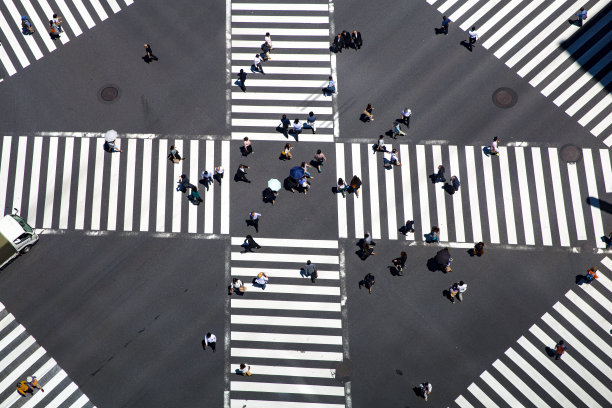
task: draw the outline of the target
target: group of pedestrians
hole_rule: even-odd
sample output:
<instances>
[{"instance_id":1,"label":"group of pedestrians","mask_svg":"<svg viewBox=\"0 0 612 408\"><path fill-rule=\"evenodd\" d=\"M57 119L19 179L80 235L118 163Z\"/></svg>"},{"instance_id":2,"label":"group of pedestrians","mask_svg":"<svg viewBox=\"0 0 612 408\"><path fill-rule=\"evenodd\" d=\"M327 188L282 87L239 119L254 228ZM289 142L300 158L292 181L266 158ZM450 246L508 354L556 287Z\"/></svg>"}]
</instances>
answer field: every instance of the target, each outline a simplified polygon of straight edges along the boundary
<instances>
[{"instance_id":1,"label":"group of pedestrians","mask_svg":"<svg viewBox=\"0 0 612 408\"><path fill-rule=\"evenodd\" d=\"M347 49L351 48L356 50L360 49L363 44L361 33L354 29L352 33L350 33L345 30L337 34L334 38L333 43L330 48L331 51L335 53L342 52L343 49Z\"/></svg>"},{"instance_id":2,"label":"group of pedestrians","mask_svg":"<svg viewBox=\"0 0 612 408\"><path fill-rule=\"evenodd\" d=\"M288 137L291 133L295 138L297 142L300 134L302 133L303 129L310 129L314 135L316 132L316 124L317 118L313 111L310 111L308 115L302 123L299 118L295 118L292 122L284 113L281 117L280 122L277 126L277 130L283 133L284 137Z\"/></svg>"},{"instance_id":3,"label":"group of pedestrians","mask_svg":"<svg viewBox=\"0 0 612 408\"><path fill-rule=\"evenodd\" d=\"M48 31L51 39L54 40L58 39L63 31L61 25L63 22L63 17L53 14L51 19L49 21L49 27ZM28 16L24 15L21 19L22 35L31 35L36 32Z\"/></svg>"}]
</instances>

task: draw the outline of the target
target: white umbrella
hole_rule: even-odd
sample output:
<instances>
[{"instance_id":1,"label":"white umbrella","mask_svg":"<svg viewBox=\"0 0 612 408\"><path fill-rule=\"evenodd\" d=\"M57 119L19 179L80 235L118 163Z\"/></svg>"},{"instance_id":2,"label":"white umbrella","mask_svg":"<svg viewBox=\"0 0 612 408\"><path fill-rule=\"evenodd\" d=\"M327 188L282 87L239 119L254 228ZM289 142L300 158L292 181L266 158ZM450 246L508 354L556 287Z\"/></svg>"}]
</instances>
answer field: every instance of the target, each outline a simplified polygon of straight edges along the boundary
<instances>
[{"instance_id":1,"label":"white umbrella","mask_svg":"<svg viewBox=\"0 0 612 408\"><path fill-rule=\"evenodd\" d=\"M116 139L118 134L117 133L115 130L111 129L105 133L105 141L108 142L112 142Z\"/></svg>"}]
</instances>

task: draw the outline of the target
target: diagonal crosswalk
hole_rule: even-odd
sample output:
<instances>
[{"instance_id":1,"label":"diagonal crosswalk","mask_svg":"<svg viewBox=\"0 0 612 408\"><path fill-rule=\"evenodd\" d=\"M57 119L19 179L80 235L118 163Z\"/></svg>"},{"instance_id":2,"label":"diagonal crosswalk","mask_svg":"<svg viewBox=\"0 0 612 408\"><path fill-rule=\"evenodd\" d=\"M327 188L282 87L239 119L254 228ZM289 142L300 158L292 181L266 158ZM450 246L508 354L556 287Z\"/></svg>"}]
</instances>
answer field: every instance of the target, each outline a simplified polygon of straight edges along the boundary
<instances>
[{"instance_id":1,"label":"diagonal crosswalk","mask_svg":"<svg viewBox=\"0 0 612 408\"><path fill-rule=\"evenodd\" d=\"M0 75L0 79L15 75L19 67L24 68L30 65L31 61L43 58L46 52L50 53L69 42L71 38L77 37L83 33L82 24L89 29L95 27L96 23L104 21L111 15L132 4L133 0L123 0L121 7L116 0L52 0L4 0L0 5ZM64 31L57 42L50 39L48 22L52 17L54 13L64 18L61 26ZM23 35L21 29L21 19L24 15L28 17L35 31L33 35Z\"/></svg>"},{"instance_id":2,"label":"diagonal crosswalk","mask_svg":"<svg viewBox=\"0 0 612 408\"><path fill-rule=\"evenodd\" d=\"M596 137L600 137L608 147L612 146L612 96L608 90L612 75L611 68L612 56L610 49L612 38L610 27L612 16L607 0L578 1L574 0L516 0L510 1L488 0L449 1L439 0L426 0L429 4L434 5L440 13L445 14L465 32L475 25L483 47L492 51L494 55L515 71L565 112ZM582 27L568 23L582 7L586 7L589 16Z\"/></svg>"},{"instance_id":3,"label":"diagonal crosswalk","mask_svg":"<svg viewBox=\"0 0 612 408\"><path fill-rule=\"evenodd\" d=\"M585 241L597 248L605 248L604 212L605 200L598 199L610 191L611 183L603 181L610 172L610 152L606 149L595 150L582 148L582 159L575 164L562 162L559 158L559 149L521 146L500 147L500 156L489 157L481 146L400 145L396 147L400 153L401 167L385 168L383 164L387 153L375 153L371 145L355 143L336 143L336 177L348 180L357 174L363 182L359 197L352 194L337 197L339 233L340 238L362 238L365 231L370 231L374 239L398 239L398 232L407 220L414 220L416 233L406 235L406 239L422 241L433 225L440 227L440 241L461 242L483 242L498 244L552 246L580 246ZM447 184L451 176L457 176L462 185L453 195L445 189L444 183L433 184L430 176L436 172L439 164L445 165ZM385 145L390 150L395 146Z\"/></svg>"},{"instance_id":4,"label":"diagonal crosswalk","mask_svg":"<svg viewBox=\"0 0 612 408\"><path fill-rule=\"evenodd\" d=\"M277 129L283 113L293 122L296 117L303 123L311 110L316 117L316 134L306 127L297 138L301 141L331 142L334 138L334 115L332 109L333 97L323 95L322 89L328 85L328 77L333 75L335 60L329 51L330 21L329 3L318 0L310 3L290 3L232 2L231 7L231 121L232 139L242 140L245 136L252 140L293 140L297 136L290 132L288 138ZM255 54L262 52L261 46L268 31L271 35L274 50L270 53L270 60L261 64L266 75L254 71L252 66ZM247 73L246 92L242 91L236 81L241 68Z\"/></svg>"},{"instance_id":5,"label":"diagonal crosswalk","mask_svg":"<svg viewBox=\"0 0 612 408\"><path fill-rule=\"evenodd\" d=\"M229 141L166 139L116 139L122 153L108 153L103 148L104 138L82 137L5 136L0 139L0 208L4 214L17 209L34 228L104 231L179 232L206 234L229 234L229 203L231 175L225 176L221 184L215 181L207 190L198 182L203 169L212 172L219 164L230 174ZM185 194L176 191L177 182L181 174L186 174L192 184L196 185L204 201L198 206L191 204ZM185 159L176 165L168 161L169 147L174 144Z\"/></svg>"},{"instance_id":6,"label":"diagonal crosswalk","mask_svg":"<svg viewBox=\"0 0 612 408\"><path fill-rule=\"evenodd\" d=\"M612 318L609 299L612 291L612 281L607 277L612 267L612 260L607 257L600 262L603 266L598 273L599 278L590 284L583 284L565 294L565 298L553 305L553 310L544 314L539 322L530 327L529 332L519 338L516 346L508 348L502 357L493 362L491 369L483 372L477 380L468 387L465 393L456 398L455 404L462 408L483 406L490 407L506 406L519 407L535 406L540 407L606 407L612 405L612 371L610 367L612 352L610 333ZM554 347L561 338L568 348L560 360L554 361Z\"/></svg>"},{"instance_id":7,"label":"diagonal crosswalk","mask_svg":"<svg viewBox=\"0 0 612 408\"><path fill-rule=\"evenodd\" d=\"M52 407L61 408L90 408L95 407L57 363L15 319L13 315L6 310L4 305L0 304L0 408ZM17 392L16 384L26 379L30 375L36 375L45 392L38 391L24 398Z\"/></svg>"},{"instance_id":8,"label":"diagonal crosswalk","mask_svg":"<svg viewBox=\"0 0 612 408\"><path fill-rule=\"evenodd\" d=\"M262 248L252 253L242 251L243 237L231 237L231 277L240 279L249 289L243 295L233 294L230 301L230 407L245 407L340 408L345 406L345 392L343 384L335 379L336 366L344 360L345 341L342 334L340 275L338 249L338 242L330 240L303 240L264 238L256 237L256 241ZM314 284L299 271L308 260L317 265L319 277ZM269 275L269 282L264 290L251 283L260 271ZM242 363L251 366L252 377L243 376L236 373Z\"/></svg>"}]
</instances>

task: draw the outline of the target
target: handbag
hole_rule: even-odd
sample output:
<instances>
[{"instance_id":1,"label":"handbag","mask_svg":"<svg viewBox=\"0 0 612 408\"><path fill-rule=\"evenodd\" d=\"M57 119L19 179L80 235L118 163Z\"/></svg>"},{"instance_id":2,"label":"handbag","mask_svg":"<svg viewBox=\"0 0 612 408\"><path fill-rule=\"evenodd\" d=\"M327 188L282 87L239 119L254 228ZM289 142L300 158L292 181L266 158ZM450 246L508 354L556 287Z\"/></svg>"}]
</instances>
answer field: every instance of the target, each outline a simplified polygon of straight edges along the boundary
<instances>
[{"instance_id":1,"label":"handbag","mask_svg":"<svg viewBox=\"0 0 612 408\"><path fill-rule=\"evenodd\" d=\"M239 287L239 291L242 293L246 292L247 290L247 288L243 285Z\"/></svg>"}]
</instances>

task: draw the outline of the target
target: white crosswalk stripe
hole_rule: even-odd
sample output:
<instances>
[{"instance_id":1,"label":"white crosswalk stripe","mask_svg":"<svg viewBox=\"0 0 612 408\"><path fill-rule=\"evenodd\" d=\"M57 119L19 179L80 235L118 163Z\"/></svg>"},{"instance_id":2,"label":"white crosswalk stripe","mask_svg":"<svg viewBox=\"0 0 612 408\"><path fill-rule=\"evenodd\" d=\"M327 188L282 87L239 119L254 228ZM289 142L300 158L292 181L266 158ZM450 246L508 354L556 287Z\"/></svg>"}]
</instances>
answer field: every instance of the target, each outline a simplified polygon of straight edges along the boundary
<instances>
[{"instance_id":1,"label":"white crosswalk stripe","mask_svg":"<svg viewBox=\"0 0 612 408\"><path fill-rule=\"evenodd\" d=\"M344 341L339 269L343 267L338 256L339 246L337 241L317 240L293 240L254 237L260 248L248 253L244 247L240 252L244 237L231 237L231 277L240 280L247 288L246 292L232 294L229 304L230 326L230 374L237 373L241 364L249 365L254 377L233 376L229 382L231 407L238 406L243 401L255 402L254 407L336 407L345 404L345 389L336 382L335 375L336 368L345 358L344 349L348 346ZM318 276L314 285L302 269L308 259L315 264ZM259 272L263 272L270 278L265 287L253 282ZM301 366L307 362L308 367Z\"/></svg>"},{"instance_id":2,"label":"white crosswalk stripe","mask_svg":"<svg viewBox=\"0 0 612 408\"><path fill-rule=\"evenodd\" d=\"M88 404L94 406L78 387L58 365L55 360L46 353L45 349L39 346L34 338L28 334L24 327L17 322L0 302L0 321L7 324L0 324L0 408L7 408L15 406L24 407L37 407L66 408L78 400L82 401L82 405ZM24 380L31 375L36 376L45 391L36 390L25 400L17 391L16 384Z\"/></svg>"},{"instance_id":3,"label":"white crosswalk stripe","mask_svg":"<svg viewBox=\"0 0 612 408\"><path fill-rule=\"evenodd\" d=\"M198 181L203 170L213 171L214 166L223 165L229 172L229 141L216 142L208 139L205 144L194 140L138 139L115 140L122 153L108 153L103 149L104 138L6 136L0 138L0 205L4 214L16 208L34 228L112 231L170 232L198 234L229 233L229 208L219 208L223 205L229 207L229 181L221 185L221 194L214 196L213 191L219 188L218 182L207 191ZM200 207L190 203L184 194L176 191L178 176L187 173L192 184L196 185L204 202ZM186 159L178 164L172 164L167 158L170 144L175 144ZM32 156L31 166L26 161ZM213 218L213 211L219 212Z\"/></svg>"},{"instance_id":4,"label":"white crosswalk stripe","mask_svg":"<svg viewBox=\"0 0 612 408\"><path fill-rule=\"evenodd\" d=\"M460 407L480 405L488 406L526 406L523 401L529 401L529 406L544 407L558 406L569 407L585 406L592 407L610 406L612 402L612 370L610 366L612 351L609 341L610 322L612 315L609 302L605 297L589 297L585 292L592 291L600 293L608 282L612 260L607 257L601 260L602 267L597 274L607 283L603 284L597 279L591 283L581 282L579 287L587 290L571 289L562 300L553 305L554 311L542 315L542 323L533 324L527 333L517 340L517 347L508 348L503 357L492 363L497 372L486 370L467 388L467 392L456 398L455 404ZM556 345L560 337L564 342L566 350L558 360L556 357ZM579 310L581 315L577 316L571 309ZM599 336L605 333L605 340ZM585 313L592 319L584 318ZM560 315L563 319L553 316Z\"/></svg>"},{"instance_id":5,"label":"white crosswalk stripe","mask_svg":"<svg viewBox=\"0 0 612 408\"><path fill-rule=\"evenodd\" d=\"M474 25L484 48L489 50L509 67L515 70L520 77L524 77L545 96L550 97L556 106L568 105L565 112L596 137L604 136L600 140L609 147L612 146L612 98L606 89L612 79L610 71L612 33L608 30L612 17L607 0L596 0L589 2L570 0L514 0L501 2L497 0L428 0L426 1L459 25L460 30L468 31ZM588 10L588 18L581 27L576 23L568 24L568 20L578 19L574 16L582 6ZM576 39L566 46L571 38Z\"/></svg>"}]
</instances>

